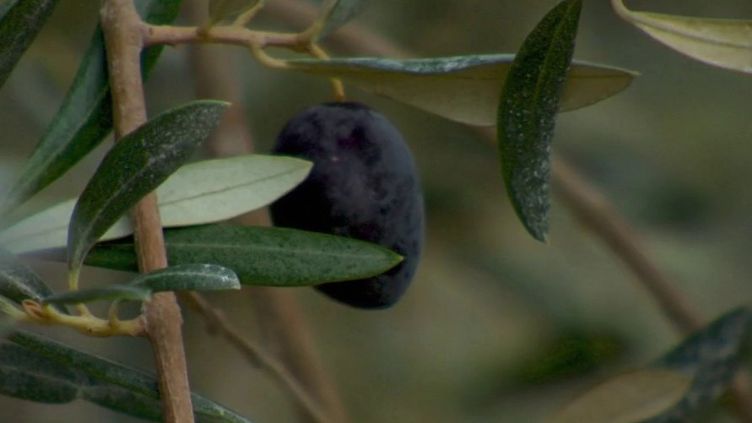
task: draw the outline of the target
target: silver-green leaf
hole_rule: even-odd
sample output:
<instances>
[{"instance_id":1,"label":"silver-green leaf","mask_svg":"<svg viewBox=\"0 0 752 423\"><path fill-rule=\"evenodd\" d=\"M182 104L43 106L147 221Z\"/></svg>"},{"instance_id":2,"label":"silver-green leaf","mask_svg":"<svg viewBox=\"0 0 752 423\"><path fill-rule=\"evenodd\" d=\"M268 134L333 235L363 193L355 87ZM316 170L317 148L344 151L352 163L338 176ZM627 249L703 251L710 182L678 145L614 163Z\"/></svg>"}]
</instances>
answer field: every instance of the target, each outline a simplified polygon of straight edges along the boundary
<instances>
[{"instance_id":1,"label":"silver-green leaf","mask_svg":"<svg viewBox=\"0 0 752 423\"><path fill-rule=\"evenodd\" d=\"M15 66L41 29L57 4L57 0L15 0L8 2L0 7L0 46L3 46L0 50L0 88L4 84Z\"/></svg>"},{"instance_id":2,"label":"silver-green leaf","mask_svg":"<svg viewBox=\"0 0 752 423\"><path fill-rule=\"evenodd\" d=\"M226 225L209 225L205 226L165 230L165 241L169 262L174 265L197 263L213 263L232 269L238 276L242 284L276 286L308 286L328 282L362 279L380 274L390 269L402 260L401 256L378 245L354 239L279 227L253 227ZM137 271L132 239L102 244L93 249L85 264L120 270Z\"/></svg>"},{"instance_id":3,"label":"silver-green leaf","mask_svg":"<svg viewBox=\"0 0 752 423\"><path fill-rule=\"evenodd\" d=\"M225 267L213 264L184 264L172 266L142 275L130 282L129 285L147 289L152 292L171 291L212 291L217 290L240 289L241 285L237 275L231 270Z\"/></svg>"},{"instance_id":4,"label":"silver-green leaf","mask_svg":"<svg viewBox=\"0 0 752 423\"><path fill-rule=\"evenodd\" d=\"M511 67L515 55L495 54L420 59L348 58L326 60L310 59L296 59L287 62L291 70L324 77L336 77L370 92L381 95L457 122L479 126L496 126L499 93ZM574 61L569 71L560 104L561 111L573 110L599 102L620 92L629 86L637 73L623 69L578 61Z\"/></svg>"},{"instance_id":5,"label":"silver-green leaf","mask_svg":"<svg viewBox=\"0 0 752 423\"><path fill-rule=\"evenodd\" d=\"M7 213L50 184L65 173L99 144L112 129L112 112L104 41L101 29L97 27L77 71L75 78L52 122L50 123L6 198L0 200L0 215ZM135 2L146 22L153 24L167 24L177 16L182 0L144 0ZM150 71L162 51L163 46L153 46L144 50L141 56L143 78L148 77Z\"/></svg>"},{"instance_id":6,"label":"silver-green leaf","mask_svg":"<svg viewBox=\"0 0 752 423\"><path fill-rule=\"evenodd\" d=\"M180 168L157 188L161 220L164 227L185 226L219 222L268 205L303 181L311 169L311 163L297 158L263 155L246 155L191 163ZM67 241L67 228L76 200L69 200L21 220L0 232L0 245L6 245L10 252L19 253L65 246ZM99 240L116 239L133 233L129 219L122 216Z\"/></svg>"},{"instance_id":7,"label":"silver-green leaf","mask_svg":"<svg viewBox=\"0 0 752 423\"><path fill-rule=\"evenodd\" d=\"M152 191L188 159L195 149L215 128L227 103L215 101L197 101L166 112L145 124L119 141L105 157L78 200L71 219L68 234L68 262L70 270L79 268L87 252L106 231L131 207L145 195Z\"/></svg>"},{"instance_id":8,"label":"silver-green leaf","mask_svg":"<svg viewBox=\"0 0 752 423\"><path fill-rule=\"evenodd\" d=\"M527 37L516 56L503 87L498 106L497 133L502 172L509 197L518 216L530 234L535 238L542 241L546 238L548 226L550 163L550 144L566 78L572 57L582 4L582 0L564 0L548 13Z\"/></svg>"},{"instance_id":9,"label":"silver-green leaf","mask_svg":"<svg viewBox=\"0 0 752 423\"><path fill-rule=\"evenodd\" d=\"M553 423L607 422L612 423L631 423L640 422L666 411L678 403L686 394L691 384L691 378L682 373L663 369L643 369L614 377L600 384L578 397L566 406L548 422Z\"/></svg>"},{"instance_id":10,"label":"silver-green leaf","mask_svg":"<svg viewBox=\"0 0 752 423\"><path fill-rule=\"evenodd\" d=\"M623 18L640 29L659 42L681 53L699 61L719 67L748 73L752 73L752 20L706 18L633 11L626 8L621 0L612 0L612 5L615 11Z\"/></svg>"},{"instance_id":11,"label":"silver-green leaf","mask_svg":"<svg viewBox=\"0 0 752 423\"><path fill-rule=\"evenodd\" d=\"M0 248L0 295L19 303L27 299L37 300L52 295L52 291L35 272L17 260L15 256L5 250Z\"/></svg>"},{"instance_id":12,"label":"silver-green leaf","mask_svg":"<svg viewBox=\"0 0 752 423\"><path fill-rule=\"evenodd\" d=\"M37 402L65 404L76 399L82 399L130 416L155 421L163 421L157 380L154 376L93 355L76 350L38 335L18 331L11 334L0 346L0 393L6 395ZM222 406L196 394L192 394L193 409L197 422L228 423L250 423L247 419Z\"/></svg>"},{"instance_id":13,"label":"silver-green leaf","mask_svg":"<svg viewBox=\"0 0 752 423\"><path fill-rule=\"evenodd\" d=\"M677 371L689 376L692 380L691 386L680 402L667 411L648 421L652 423L664 423L682 421L693 415L701 408L713 403L729 386L740 363L745 345L749 340L752 327L752 310L742 307L725 314L703 329L690 336L674 349L655 363L655 367Z\"/></svg>"}]
</instances>

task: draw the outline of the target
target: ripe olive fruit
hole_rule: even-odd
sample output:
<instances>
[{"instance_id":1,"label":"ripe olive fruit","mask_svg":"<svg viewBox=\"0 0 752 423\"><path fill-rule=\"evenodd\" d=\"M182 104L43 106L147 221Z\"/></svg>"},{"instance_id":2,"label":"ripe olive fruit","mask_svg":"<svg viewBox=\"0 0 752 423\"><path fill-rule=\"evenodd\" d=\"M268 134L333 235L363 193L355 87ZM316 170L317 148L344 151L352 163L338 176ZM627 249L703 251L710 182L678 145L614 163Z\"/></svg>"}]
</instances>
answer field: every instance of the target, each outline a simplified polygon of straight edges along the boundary
<instances>
[{"instance_id":1,"label":"ripe olive fruit","mask_svg":"<svg viewBox=\"0 0 752 423\"><path fill-rule=\"evenodd\" d=\"M410 151L399 131L382 115L359 103L341 102L314 106L294 116L286 125L278 137L274 153L298 157L313 161L312 171L306 180L271 206L271 214L276 225L351 237L379 244L404 256L404 261L381 275L362 280L328 283L317 286L320 291L341 302L360 308L384 308L393 305L404 293L415 273L422 247L424 231L424 208L416 168Z\"/></svg>"}]
</instances>

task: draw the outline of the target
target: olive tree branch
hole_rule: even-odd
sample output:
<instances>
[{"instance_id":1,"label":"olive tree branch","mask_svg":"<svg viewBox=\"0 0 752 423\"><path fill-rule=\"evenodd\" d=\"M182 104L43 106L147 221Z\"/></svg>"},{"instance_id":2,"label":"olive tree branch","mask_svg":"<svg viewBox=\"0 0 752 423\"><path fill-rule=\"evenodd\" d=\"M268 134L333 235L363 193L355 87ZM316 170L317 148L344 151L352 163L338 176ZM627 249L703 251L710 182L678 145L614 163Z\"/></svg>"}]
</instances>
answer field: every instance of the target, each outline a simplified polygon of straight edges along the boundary
<instances>
[{"instance_id":1,"label":"olive tree branch","mask_svg":"<svg viewBox=\"0 0 752 423\"><path fill-rule=\"evenodd\" d=\"M146 122L146 110L140 66L140 54L144 46L144 25L131 0L105 0L101 10L101 21L106 43L110 84L112 92L115 140L120 139ZM153 348L165 423L192 423L194 419L181 328L182 320L179 307L173 293L160 293L153 296L152 300L144 304L143 317L147 336ZM148 195L133 208L131 216L134 224L135 247L140 270L146 272L166 267L167 263L156 196L154 193Z\"/></svg>"}]
</instances>

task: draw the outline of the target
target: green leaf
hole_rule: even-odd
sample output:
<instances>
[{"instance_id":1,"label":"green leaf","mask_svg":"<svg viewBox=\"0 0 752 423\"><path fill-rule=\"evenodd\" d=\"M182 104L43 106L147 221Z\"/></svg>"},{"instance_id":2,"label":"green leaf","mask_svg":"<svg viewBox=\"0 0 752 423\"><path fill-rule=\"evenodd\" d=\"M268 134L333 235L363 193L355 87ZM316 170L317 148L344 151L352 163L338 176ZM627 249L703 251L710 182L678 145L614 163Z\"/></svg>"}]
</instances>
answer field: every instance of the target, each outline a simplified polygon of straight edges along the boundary
<instances>
[{"instance_id":1,"label":"green leaf","mask_svg":"<svg viewBox=\"0 0 752 423\"><path fill-rule=\"evenodd\" d=\"M37 300L49 296L53 294L52 290L43 282L39 276L26 266L17 260L15 256L3 249L0 249L0 295L19 303L27 299L32 299Z\"/></svg>"},{"instance_id":2,"label":"green leaf","mask_svg":"<svg viewBox=\"0 0 752 423\"><path fill-rule=\"evenodd\" d=\"M180 168L163 183L157 190L162 226L167 227L185 226L219 222L265 206L276 200L305 179L312 166L310 162L290 157L259 155L245 155L188 164ZM17 253L66 246L68 225L76 200L68 200L20 221L0 232L0 245L7 245L10 252ZM129 219L122 216L99 240L112 240L129 235L133 232Z\"/></svg>"},{"instance_id":3,"label":"green leaf","mask_svg":"<svg viewBox=\"0 0 752 423\"><path fill-rule=\"evenodd\" d=\"M67 292L43 298L43 302L49 304L76 304L97 301L146 301L150 299L152 293L164 291L205 291L235 289L240 289L240 283L236 274L231 270L221 266L210 264L188 264L169 267L141 275L126 285L113 285Z\"/></svg>"},{"instance_id":4,"label":"green leaf","mask_svg":"<svg viewBox=\"0 0 752 423\"><path fill-rule=\"evenodd\" d=\"M259 2L259 0L209 0L209 21L210 25L228 19L232 19L256 6Z\"/></svg>"},{"instance_id":5,"label":"green leaf","mask_svg":"<svg viewBox=\"0 0 752 423\"><path fill-rule=\"evenodd\" d=\"M56 115L25 165L20 175L0 208L0 215L13 209L60 177L99 144L112 129L112 114L105 48L101 29L97 27L72 84ZM137 3L146 21L153 24L166 24L172 22L177 15L182 0L146 0ZM161 46L147 48L142 54L142 72L146 78L162 50Z\"/></svg>"},{"instance_id":6,"label":"green leaf","mask_svg":"<svg viewBox=\"0 0 752 423\"><path fill-rule=\"evenodd\" d=\"M172 291L206 291L236 289L240 289L241 285L237 275L228 268L212 264L185 264L172 266L142 275L130 283L134 287L148 288L151 292Z\"/></svg>"},{"instance_id":7,"label":"green leaf","mask_svg":"<svg viewBox=\"0 0 752 423\"><path fill-rule=\"evenodd\" d=\"M68 261L70 269L78 269L88 251L105 232L132 206L145 195L152 191L188 159L198 145L205 140L218 123L227 103L215 101L196 101L169 111L162 114L126 136L116 144L104 158L78 200L71 219L68 235Z\"/></svg>"},{"instance_id":8,"label":"green leaf","mask_svg":"<svg viewBox=\"0 0 752 423\"><path fill-rule=\"evenodd\" d=\"M162 415L156 379L152 376L99 357L72 349L57 342L32 334L18 331L11 334L8 340L0 344L0 393L32 401L51 403L67 403L79 398L128 415L154 421L162 421ZM222 406L200 396L192 394L194 413L198 422L249 423L247 419Z\"/></svg>"},{"instance_id":9,"label":"green leaf","mask_svg":"<svg viewBox=\"0 0 752 423\"><path fill-rule=\"evenodd\" d=\"M15 66L43 26L57 4L57 0L14 0L0 7L0 44L1 48L0 53L0 87L3 86Z\"/></svg>"},{"instance_id":10,"label":"green leaf","mask_svg":"<svg viewBox=\"0 0 752 423\"><path fill-rule=\"evenodd\" d=\"M671 48L696 60L723 68L745 72L752 73L752 40L750 29L752 25L752 21L748 20L703 18L644 12L635 12L626 8L621 0L612 0L613 7L620 16L640 29L656 40Z\"/></svg>"},{"instance_id":11,"label":"green leaf","mask_svg":"<svg viewBox=\"0 0 752 423\"><path fill-rule=\"evenodd\" d=\"M618 423L637 423L657 415L669 409L680 401L687 392L691 384L691 378L682 373L663 369L644 369L615 377L597 386L574 400L558 413L550 422L557 423L601 422Z\"/></svg>"},{"instance_id":12,"label":"green leaf","mask_svg":"<svg viewBox=\"0 0 752 423\"><path fill-rule=\"evenodd\" d=\"M448 57L440 58L399 60L378 58L354 58L323 60L313 59L291 60L287 62L293 70L324 77L335 77L369 91L461 123L480 126L496 125L498 100L502 85L510 69L514 56L505 54ZM562 111L572 110L596 103L625 89L636 75L634 72L618 68L575 61L570 69L560 106Z\"/></svg>"},{"instance_id":13,"label":"green leaf","mask_svg":"<svg viewBox=\"0 0 752 423\"><path fill-rule=\"evenodd\" d=\"M47 304L75 304L92 302L97 301L138 301L142 302L150 299L151 291L142 287L125 285L109 285L111 286L93 288L71 291L50 296L43 299L43 302Z\"/></svg>"},{"instance_id":14,"label":"green leaf","mask_svg":"<svg viewBox=\"0 0 752 423\"><path fill-rule=\"evenodd\" d=\"M194 263L213 263L232 269L238 276L242 284L277 286L307 286L328 282L361 279L380 274L401 262L401 257L389 250L377 245L354 239L284 228L270 227L252 227L225 225L207 225L207 226L165 230L165 240L169 262L174 265ZM91 252L85 264L119 270L137 271L132 239L98 245Z\"/></svg>"},{"instance_id":15,"label":"green leaf","mask_svg":"<svg viewBox=\"0 0 752 423\"><path fill-rule=\"evenodd\" d=\"M676 406L650 421L652 423L663 423L683 421L700 409L714 402L725 390L732 380L735 373L739 366L739 362L752 328L752 311L747 308L740 308L730 312L719 318L708 326L692 335L656 363L656 367L681 372L692 378L691 387L682 400Z\"/></svg>"},{"instance_id":16,"label":"green leaf","mask_svg":"<svg viewBox=\"0 0 752 423\"><path fill-rule=\"evenodd\" d=\"M367 3L367 0L327 0L324 5L324 12L318 23L321 27L317 34L317 39L322 39L331 33L335 31L348 22L354 17L363 11Z\"/></svg>"},{"instance_id":17,"label":"green leaf","mask_svg":"<svg viewBox=\"0 0 752 423\"><path fill-rule=\"evenodd\" d=\"M499 102L498 115L498 141L502 172L508 193L517 214L531 235L541 241L545 240L548 228L550 161L550 146L562 92L573 53L582 2L581 0L565 0L549 12L528 36L517 54L504 84Z\"/></svg>"}]
</instances>

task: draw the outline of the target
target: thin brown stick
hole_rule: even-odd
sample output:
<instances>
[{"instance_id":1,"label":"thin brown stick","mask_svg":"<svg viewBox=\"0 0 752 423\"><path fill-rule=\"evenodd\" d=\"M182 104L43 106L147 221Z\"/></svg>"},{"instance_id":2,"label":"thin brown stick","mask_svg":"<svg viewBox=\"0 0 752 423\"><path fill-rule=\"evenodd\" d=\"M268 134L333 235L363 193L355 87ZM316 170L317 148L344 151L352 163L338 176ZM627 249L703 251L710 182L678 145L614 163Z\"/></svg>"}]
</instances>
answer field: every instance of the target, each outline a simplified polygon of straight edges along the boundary
<instances>
[{"instance_id":1,"label":"thin brown stick","mask_svg":"<svg viewBox=\"0 0 752 423\"><path fill-rule=\"evenodd\" d=\"M140 55L142 48L143 24L134 7L132 0L106 0L101 11L101 20L107 47L109 73L113 100L114 124L116 141L146 122L146 111L140 67ZM182 317L173 293L161 293L154 296L150 302L145 303L144 318L147 335L153 347L165 422L176 423L190 423L194 421L181 329ZM147 272L166 267L167 263L159 214L155 194L150 194L138 203L132 211L136 249L140 271Z\"/></svg>"}]
</instances>

